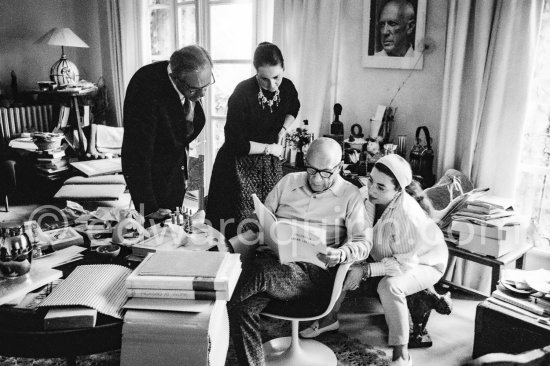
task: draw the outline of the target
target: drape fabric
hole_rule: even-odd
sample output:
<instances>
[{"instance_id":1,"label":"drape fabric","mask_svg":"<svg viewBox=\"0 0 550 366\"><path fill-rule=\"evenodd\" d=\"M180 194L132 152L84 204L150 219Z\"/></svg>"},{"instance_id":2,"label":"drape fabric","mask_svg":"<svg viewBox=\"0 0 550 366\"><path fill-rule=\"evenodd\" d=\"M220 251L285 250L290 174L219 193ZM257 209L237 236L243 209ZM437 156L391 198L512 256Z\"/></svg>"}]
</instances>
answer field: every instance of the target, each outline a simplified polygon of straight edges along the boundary
<instances>
[{"instance_id":1,"label":"drape fabric","mask_svg":"<svg viewBox=\"0 0 550 366\"><path fill-rule=\"evenodd\" d=\"M323 116L324 108L330 104L330 95L332 68L337 50L337 38L341 9L342 0L326 1L320 2L316 0L281 0L275 1L274 12L274 21L273 42L281 48L285 61L285 75L294 82L296 89L300 91L300 98L302 106L298 119L308 119L311 131L318 137Z\"/></svg>"},{"instance_id":2,"label":"drape fabric","mask_svg":"<svg viewBox=\"0 0 550 366\"><path fill-rule=\"evenodd\" d=\"M438 176L448 169L455 168L470 176L475 187L489 187L492 194L513 198L519 161L520 146L527 109L527 96L534 69L536 43L542 11L543 0L524 1L518 0L450 0L448 4L447 48L446 53L441 121L440 146L438 160ZM489 291L489 270L475 264L458 260L448 275L454 281L485 292Z\"/></svg>"}]
</instances>

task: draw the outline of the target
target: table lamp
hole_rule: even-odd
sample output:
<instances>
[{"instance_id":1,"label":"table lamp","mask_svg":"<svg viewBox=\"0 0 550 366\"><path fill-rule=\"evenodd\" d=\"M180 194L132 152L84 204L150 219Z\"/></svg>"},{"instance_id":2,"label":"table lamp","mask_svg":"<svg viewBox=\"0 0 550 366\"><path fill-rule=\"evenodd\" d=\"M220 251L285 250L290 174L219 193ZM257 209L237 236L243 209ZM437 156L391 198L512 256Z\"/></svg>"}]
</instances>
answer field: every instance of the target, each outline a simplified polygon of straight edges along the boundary
<instances>
[{"instance_id":1,"label":"table lamp","mask_svg":"<svg viewBox=\"0 0 550 366\"><path fill-rule=\"evenodd\" d=\"M50 70L50 79L59 85L73 84L79 82L79 72L77 66L66 58L64 51L64 47L79 47L88 48L89 46L83 41L69 28L53 28L34 43L41 44L45 44L62 47L62 54L60 59L53 64Z\"/></svg>"}]
</instances>

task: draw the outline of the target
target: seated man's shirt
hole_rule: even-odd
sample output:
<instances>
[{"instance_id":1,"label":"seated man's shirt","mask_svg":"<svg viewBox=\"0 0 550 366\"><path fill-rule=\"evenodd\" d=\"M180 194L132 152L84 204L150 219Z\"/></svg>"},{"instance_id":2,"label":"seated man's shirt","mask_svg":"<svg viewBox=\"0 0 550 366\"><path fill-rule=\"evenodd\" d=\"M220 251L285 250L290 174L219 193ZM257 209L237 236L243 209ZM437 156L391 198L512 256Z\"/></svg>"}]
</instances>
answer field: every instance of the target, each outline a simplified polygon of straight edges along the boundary
<instances>
[{"instance_id":1,"label":"seated man's shirt","mask_svg":"<svg viewBox=\"0 0 550 366\"><path fill-rule=\"evenodd\" d=\"M345 262L351 262L366 259L372 247L372 219L369 219L361 196L357 187L337 175L333 185L328 189L322 192L313 192L309 186L306 172L287 174L277 184L267 197L264 205L279 218L301 221L324 229L327 234L327 247L342 248L345 253Z\"/></svg>"}]
</instances>

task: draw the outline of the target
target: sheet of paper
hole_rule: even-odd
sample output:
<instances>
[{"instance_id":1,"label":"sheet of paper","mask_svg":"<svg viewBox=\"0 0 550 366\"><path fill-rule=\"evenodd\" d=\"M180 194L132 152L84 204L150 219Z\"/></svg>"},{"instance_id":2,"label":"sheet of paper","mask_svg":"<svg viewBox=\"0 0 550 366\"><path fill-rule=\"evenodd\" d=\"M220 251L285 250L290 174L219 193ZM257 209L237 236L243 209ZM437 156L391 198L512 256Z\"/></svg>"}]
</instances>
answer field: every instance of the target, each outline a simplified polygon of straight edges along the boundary
<instances>
[{"instance_id":1,"label":"sheet of paper","mask_svg":"<svg viewBox=\"0 0 550 366\"><path fill-rule=\"evenodd\" d=\"M83 257L80 253L87 249L86 248L74 245L68 247L52 253L43 257L35 258L33 261L33 265L42 268L51 268L79 259Z\"/></svg>"},{"instance_id":2,"label":"sheet of paper","mask_svg":"<svg viewBox=\"0 0 550 366\"><path fill-rule=\"evenodd\" d=\"M378 105L376 111L375 115L373 119L377 121L382 121L386 110L386 106L382 105Z\"/></svg>"}]
</instances>

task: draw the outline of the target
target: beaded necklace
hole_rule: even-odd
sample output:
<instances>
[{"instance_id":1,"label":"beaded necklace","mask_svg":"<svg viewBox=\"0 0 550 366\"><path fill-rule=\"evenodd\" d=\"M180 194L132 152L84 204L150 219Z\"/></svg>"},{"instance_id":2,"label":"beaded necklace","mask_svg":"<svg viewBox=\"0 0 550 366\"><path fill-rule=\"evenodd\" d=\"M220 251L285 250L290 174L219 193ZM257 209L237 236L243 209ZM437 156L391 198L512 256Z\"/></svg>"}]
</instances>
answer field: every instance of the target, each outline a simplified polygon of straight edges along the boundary
<instances>
[{"instance_id":1,"label":"beaded necklace","mask_svg":"<svg viewBox=\"0 0 550 366\"><path fill-rule=\"evenodd\" d=\"M265 109L266 105L269 107L270 113L273 113L273 104L277 108L279 104L281 99L280 98L280 94L279 89L276 90L274 95L272 99L268 99L263 93L261 86L258 80L257 79L258 82L259 90L257 98L258 98L259 105L262 106L262 109Z\"/></svg>"}]
</instances>

